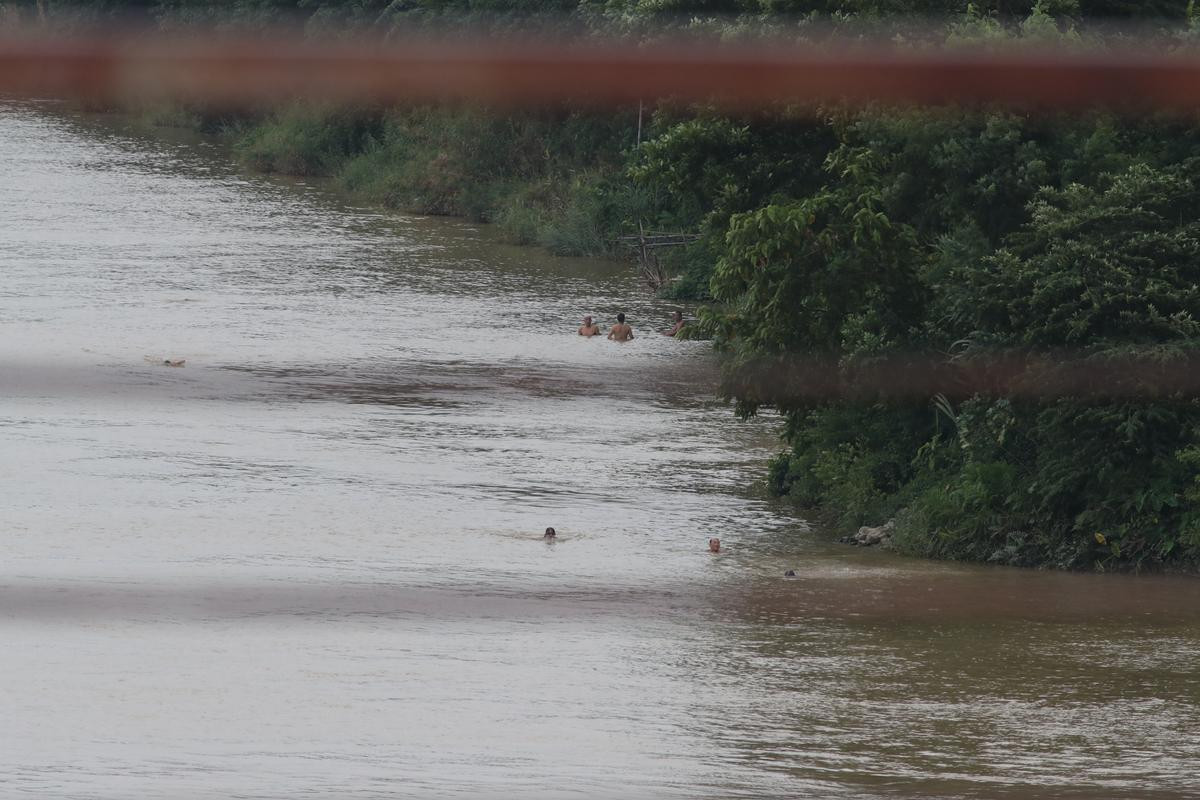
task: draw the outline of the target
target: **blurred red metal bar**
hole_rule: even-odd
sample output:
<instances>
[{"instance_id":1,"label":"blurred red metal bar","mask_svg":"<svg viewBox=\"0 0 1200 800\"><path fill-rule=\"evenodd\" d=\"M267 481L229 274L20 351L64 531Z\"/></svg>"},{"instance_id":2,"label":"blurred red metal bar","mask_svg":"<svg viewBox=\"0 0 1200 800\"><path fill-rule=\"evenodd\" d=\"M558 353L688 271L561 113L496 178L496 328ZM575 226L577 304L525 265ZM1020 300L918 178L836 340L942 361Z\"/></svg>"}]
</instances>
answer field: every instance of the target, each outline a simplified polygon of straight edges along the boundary
<instances>
[{"instance_id":1,"label":"blurred red metal bar","mask_svg":"<svg viewBox=\"0 0 1200 800\"><path fill-rule=\"evenodd\" d=\"M904 51L888 47L810 48L773 44L733 47L676 43L646 48L617 43L568 46L520 41L410 41L388 45L278 41L175 40L149 37L58 40L0 39L0 93L28 96L103 98L196 98L218 106L259 104L295 96L325 100L382 102L468 99L503 105L528 105L567 100L595 105L636 103L641 97L715 101L730 109L751 110L782 101L808 103L880 101L924 105L996 103L1053 110L1078 109L1099 105L1135 111L1152 109L1193 110L1200 107L1200 55L1179 56L1150 51L1108 53L1028 51L968 52L957 50Z\"/></svg>"},{"instance_id":2,"label":"blurred red metal bar","mask_svg":"<svg viewBox=\"0 0 1200 800\"><path fill-rule=\"evenodd\" d=\"M1040 400L1069 397L1100 401L1122 401L1153 398L1163 401L1182 401L1200 397L1200 351L1180 350L1168 355L1153 351L1140 358L1134 355L1099 355L1068 351L1033 353L1003 352L980 353L968 359L951 359L944 355L914 353L880 356L858 364L844 364L833 358L793 355L766 358L737 366L726 375L726 388L743 398L766 404L813 403L841 400L876 401L880 400L923 401L939 393L952 400L964 400L978 394Z\"/></svg>"}]
</instances>

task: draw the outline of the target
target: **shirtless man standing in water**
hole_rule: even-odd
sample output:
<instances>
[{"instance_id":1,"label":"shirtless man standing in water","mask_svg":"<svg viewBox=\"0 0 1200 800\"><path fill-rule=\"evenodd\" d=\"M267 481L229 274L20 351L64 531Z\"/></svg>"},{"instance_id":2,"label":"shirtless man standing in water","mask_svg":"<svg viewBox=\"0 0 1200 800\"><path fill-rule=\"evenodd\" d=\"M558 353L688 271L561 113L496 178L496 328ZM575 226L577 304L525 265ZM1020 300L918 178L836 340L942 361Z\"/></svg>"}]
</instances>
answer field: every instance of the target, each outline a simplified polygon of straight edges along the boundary
<instances>
[{"instance_id":1,"label":"shirtless man standing in water","mask_svg":"<svg viewBox=\"0 0 1200 800\"><path fill-rule=\"evenodd\" d=\"M623 342L635 339L631 326L625 323L625 317L624 313L618 313L617 318L617 323L611 328L607 338L614 341Z\"/></svg>"},{"instance_id":2,"label":"shirtless man standing in water","mask_svg":"<svg viewBox=\"0 0 1200 800\"><path fill-rule=\"evenodd\" d=\"M601 334L601 331L599 325L593 323L593 319L590 315L583 318L583 324L578 330L578 335L586 337L590 337Z\"/></svg>"}]
</instances>

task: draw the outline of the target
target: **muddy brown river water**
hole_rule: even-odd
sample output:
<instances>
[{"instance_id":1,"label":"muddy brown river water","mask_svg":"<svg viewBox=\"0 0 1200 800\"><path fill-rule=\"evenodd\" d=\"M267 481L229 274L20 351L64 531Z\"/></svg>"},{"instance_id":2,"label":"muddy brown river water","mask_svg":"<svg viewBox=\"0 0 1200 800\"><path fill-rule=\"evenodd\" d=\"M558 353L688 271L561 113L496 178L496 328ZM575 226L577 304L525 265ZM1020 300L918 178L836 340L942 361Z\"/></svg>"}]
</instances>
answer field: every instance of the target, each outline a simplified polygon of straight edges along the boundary
<instances>
[{"instance_id":1,"label":"muddy brown river water","mask_svg":"<svg viewBox=\"0 0 1200 800\"><path fill-rule=\"evenodd\" d=\"M869 798L1200 797L1200 581L1191 578L1071 575L926 563L829 544L790 512L751 491L776 443L773 419L740 423L713 396L714 366L706 345L658 337L672 307L644 294L628 268L504 246L479 226L356 209L318 188L241 175L215 145L162 139L62 113L49 104L0 102L0 771L0 797L94 798L657 797ZM639 336L626 346L572 335L582 313L608 320L624 309ZM716 534L728 551L713 558L704 543ZM548 524L561 533L554 545L538 538ZM149 362L186 357L181 370Z\"/></svg>"}]
</instances>

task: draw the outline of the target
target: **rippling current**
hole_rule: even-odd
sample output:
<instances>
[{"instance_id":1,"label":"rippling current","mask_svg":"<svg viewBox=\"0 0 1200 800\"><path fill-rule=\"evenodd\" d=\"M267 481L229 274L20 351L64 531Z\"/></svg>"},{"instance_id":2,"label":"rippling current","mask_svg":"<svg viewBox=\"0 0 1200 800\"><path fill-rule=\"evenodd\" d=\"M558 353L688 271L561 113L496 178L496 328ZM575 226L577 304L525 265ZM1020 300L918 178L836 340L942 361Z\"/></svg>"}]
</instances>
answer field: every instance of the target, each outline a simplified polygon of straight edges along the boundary
<instances>
[{"instance_id":1,"label":"rippling current","mask_svg":"<svg viewBox=\"0 0 1200 800\"><path fill-rule=\"evenodd\" d=\"M1189 578L1067 575L922 563L828 544L793 515L754 494L778 432L771 418L740 423L713 396L715 369L706 345L659 337L672 308L645 294L628 268L505 246L478 226L360 210L317 188L243 176L213 144L154 138L42 104L0 102L0 797L490 797L1200 797L1200 582ZM573 335L583 313L610 321L623 309L639 337L625 346ZM714 558L704 545L715 534L728 551ZM553 545L538 538L548 524L561 534Z\"/></svg>"}]
</instances>

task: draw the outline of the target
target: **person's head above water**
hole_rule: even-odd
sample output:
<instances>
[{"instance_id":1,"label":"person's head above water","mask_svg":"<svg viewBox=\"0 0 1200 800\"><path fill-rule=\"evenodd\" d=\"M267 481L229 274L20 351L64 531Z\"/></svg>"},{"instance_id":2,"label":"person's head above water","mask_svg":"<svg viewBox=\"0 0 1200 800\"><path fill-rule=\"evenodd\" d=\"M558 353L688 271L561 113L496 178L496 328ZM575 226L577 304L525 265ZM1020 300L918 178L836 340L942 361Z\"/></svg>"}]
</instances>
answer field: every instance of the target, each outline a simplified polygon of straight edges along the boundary
<instances>
[{"instance_id":1,"label":"person's head above water","mask_svg":"<svg viewBox=\"0 0 1200 800\"><path fill-rule=\"evenodd\" d=\"M720 550L720 542L719 538L709 538L708 542L709 550L713 553L718 553Z\"/></svg>"},{"instance_id":2,"label":"person's head above water","mask_svg":"<svg viewBox=\"0 0 1200 800\"><path fill-rule=\"evenodd\" d=\"M624 323L625 321L625 316L623 312L621 312L617 314L617 319L618 323Z\"/></svg>"},{"instance_id":3,"label":"person's head above water","mask_svg":"<svg viewBox=\"0 0 1200 800\"><path fill-rule=\"evenodd\" d=\"M681 311L676 310L673 314L673 318L675 322L680 322L684 319Z\"/></svg>"},{"instance_id":4,"label":"person's head above water","mask_svg":"<svg viewBox=\"0 0 1200 800\"><path fill-rule=\"evenodd\" d=\"M583 318L583 323L585 327L592 325L593 320L592 316L588 315Z\"/></svg>"},{"instance_id":5,"label":"person's head above water","mask_svg":"<svg viewBox=\"0 0 1200 800\"><path fill-rule=\"evenodd\" d=\"M544 534L544 538L556 538L556 532L553 527L547 527Z\"/></svg>"}]
</instances>

